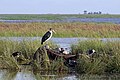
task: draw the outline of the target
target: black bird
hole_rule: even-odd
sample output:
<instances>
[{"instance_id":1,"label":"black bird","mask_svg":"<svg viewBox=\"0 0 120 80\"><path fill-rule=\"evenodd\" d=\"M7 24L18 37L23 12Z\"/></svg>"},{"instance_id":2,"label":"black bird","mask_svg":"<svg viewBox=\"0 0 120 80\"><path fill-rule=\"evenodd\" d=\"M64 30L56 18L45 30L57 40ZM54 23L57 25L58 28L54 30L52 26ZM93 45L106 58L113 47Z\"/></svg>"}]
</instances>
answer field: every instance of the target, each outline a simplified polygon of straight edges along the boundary
<instances>
[{"instance_id":1,"label":"black bird","mask_svg":"<svg viewBox=\"0 0 120 80\"><path fill-rule=\"evenodd\" d=\"M93 49L89 49L88 52L89 55L91 55L97 52Z\"/></svg>"},{"instance_id":2,"label":"black bird","mask_svg":"<svg viewBox=\"0 0 120 80\"><path fill-rule=\"evenodd\" d=\"M42 44L47 41L52 37L53 31L55 34L55 31L51 28L50 27L49 31L47 31L44 35L41 40L41 44Z\"/></svg>"},{"instance_id":3,"label":"black bird","mask_svg":"<svg viewBox=\"0 0 120 80\"><path fill-rule=\"evenodd\" d=\"M11 56L15 57L19 57L21 54L21 52L14 52L14 54L13 52Z\"/></svg>"}]
</instances>

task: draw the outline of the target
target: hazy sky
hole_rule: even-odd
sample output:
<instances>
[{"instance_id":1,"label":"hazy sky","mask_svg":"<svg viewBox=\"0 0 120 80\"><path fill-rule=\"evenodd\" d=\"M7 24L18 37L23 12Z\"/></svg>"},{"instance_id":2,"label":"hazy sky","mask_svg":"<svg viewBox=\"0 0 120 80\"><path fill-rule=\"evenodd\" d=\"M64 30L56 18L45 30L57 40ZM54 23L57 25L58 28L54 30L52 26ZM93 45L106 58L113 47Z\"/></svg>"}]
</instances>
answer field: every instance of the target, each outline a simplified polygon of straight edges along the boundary
<instances>
[{"instance_id":1,"label":"hazy sky","mask_svg":"<svg viewBox=\"0 0 120 80\"><path fill-rule=\"evenodd\" d=\"M10 14L46 14L50 13L61 14L76 14L80 13L82 14L84 10L86 10L90 12L92 11L92 12L96 11L100 11L104 13L116 14L120 14L120 0L0 0L0 14L5 14L3 13Z\"/></svg>"}]
</instances>

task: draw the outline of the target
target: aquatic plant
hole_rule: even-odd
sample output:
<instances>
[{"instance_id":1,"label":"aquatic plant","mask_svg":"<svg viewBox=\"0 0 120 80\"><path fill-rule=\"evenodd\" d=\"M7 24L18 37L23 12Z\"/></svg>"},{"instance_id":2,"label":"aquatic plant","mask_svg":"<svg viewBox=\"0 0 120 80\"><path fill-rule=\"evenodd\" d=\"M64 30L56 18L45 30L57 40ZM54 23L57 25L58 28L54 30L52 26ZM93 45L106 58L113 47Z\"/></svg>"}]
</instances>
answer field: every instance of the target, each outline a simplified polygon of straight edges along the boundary
<instances>
[{"instance_id":1,"label":"aquatic plant","mask_svg":"<svg viewBox=\"0 0 120 80\"><path fill-rule=\"evenodd\" d=\"M71 45L71 52L72 54L79 53L79 58L77 59L77 63L78 63L75 69L79 73L95 74L110 73L120 73L120 43L119 41L113 42L103 42L100 40L89 40L87 41L81 41L77 44ZM31 62L32 60L34 64L30 65L35 69L46 70L58 71L67 70L69 69L62 63L64 62L62 57L58 59L55 61L50 62L50 66L47 61L48 61L48 59L47 55L43 56L44 58L43 57L44 64L42 65L38 65L40 64L34 61L33 60L33 58L34 54L39 47L41 47L39 40L31 41L23 41L19 42L7 40L0 40L0 68L13 69L20 69L21 67L20 65L25 63L22 63L20 64L12 57L11 56L12 53L18 51L22 52L22 53L27 61L28 61L27 63ZM96 51L96 53L92 56L90 56L86 54L88 50L89 49L95 49ZM49 46L50 44L51 48L55 48L57 46L54 44L49 43Z\"/></svg>"},{"instance_id":2,"label":"aquatic plant","mask_svg":"<svg viewBox=\"0 0 120 80\"><path fill-rule=\"evenodd\" d=\"M19 63L20 64L29 64L29 61L30 63L33 59L34 54L37 49L37 48L41 47L40 41L39 40L31 41L21 41L21 42L6 40L0 40L0 68L16 69L20 69ZM21 54L25 57L24 58L23 62L20 62L20 63L16 61L14 57L13 58L12 53L17 52L17 51L23 53ZM58 45L53 44L55 43L49 42L48 43L52 49L53 48ZM46 59L46 57L43 58Z\"/></svg>"},{"instance_id":3,"label":"aquatic plant","mask_svg":"<svg viewBox=\"0 0 120 80\"><path fill-rule=\"evenodd\" d=\"M106 73L120 73L120 44L119 40L118 42L103 42L100 40L89 40L87 41L81 41L76 45L72 45L71 48L72 49L71 52L74 53L79 53L79 55L78 64L76 68L79 73L97 74ZM96 51L96 52L92 57L89 55L87 55L87 51L90 49L95 49Z\"/></svg>"}]
</instances>

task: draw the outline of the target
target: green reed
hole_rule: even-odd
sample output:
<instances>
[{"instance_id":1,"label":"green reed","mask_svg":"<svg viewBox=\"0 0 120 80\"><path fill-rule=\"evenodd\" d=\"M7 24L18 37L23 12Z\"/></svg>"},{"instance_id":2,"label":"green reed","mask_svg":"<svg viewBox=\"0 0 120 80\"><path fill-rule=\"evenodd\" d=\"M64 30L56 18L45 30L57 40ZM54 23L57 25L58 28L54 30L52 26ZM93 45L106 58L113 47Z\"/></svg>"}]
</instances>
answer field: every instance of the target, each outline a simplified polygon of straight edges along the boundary
<instances>
[{"instance_id":1,"label":"green reed","mask_svg":"<svg viewBox=\"0 0 120 80\"><path fill-rule=\"evenodd\" d=\"M20 68L19 63L14 59L15 58L11 56L12 54L13 53L19 51L17 52L21 52L24 57L23 60L25 60L25 62L21 63L20 64L31 62L33 59L34 54L39 47L41 47L40 40L30 41L22 41L20 42L16 41L4 40L0 40L0 68L16 69L20 69ZM52 48L56 47L56 45L54 43L48 42L49 46ZM44 59L46 59L45 57Z\"/></svg>"},{"instance_id":2,"label":"green reed","mask_svg":"<svg viewBox=\"0 0 120 80\"><path fill-rule=\"evenodd\" d=\"M120 43L119 41L117 42L118 41L114 42L103 42L100 40L90 40L86 41L81 41L76 45L72 45L71 48L72 53L79 53L80 55L78 60L78 64L76 68L79 73L97 74L108 73L120 73ZM89 49L95 49L96 51L96 52L93 56L93 57L90 56L86 54Z\"/></svg>"}]
</instances>

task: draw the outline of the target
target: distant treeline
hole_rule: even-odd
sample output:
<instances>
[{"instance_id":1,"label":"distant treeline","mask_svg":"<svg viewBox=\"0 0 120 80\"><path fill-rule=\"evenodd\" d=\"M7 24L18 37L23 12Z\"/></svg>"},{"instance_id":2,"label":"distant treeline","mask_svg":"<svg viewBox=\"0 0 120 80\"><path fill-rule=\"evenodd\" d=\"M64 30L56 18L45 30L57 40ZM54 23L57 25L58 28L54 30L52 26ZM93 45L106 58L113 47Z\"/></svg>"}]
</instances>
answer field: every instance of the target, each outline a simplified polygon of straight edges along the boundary
<instances>
[{"instance_id":1,"label":"distant treeline","mask_svg":"<svg viewBox=\"0 0 120 80\"><path fill-rule=\"evenodd\" d=\"M85 10L84 9L84 14L102 14L102 12L101 11L95 12L89 12Z\"/></svg>"}]
</instances>

